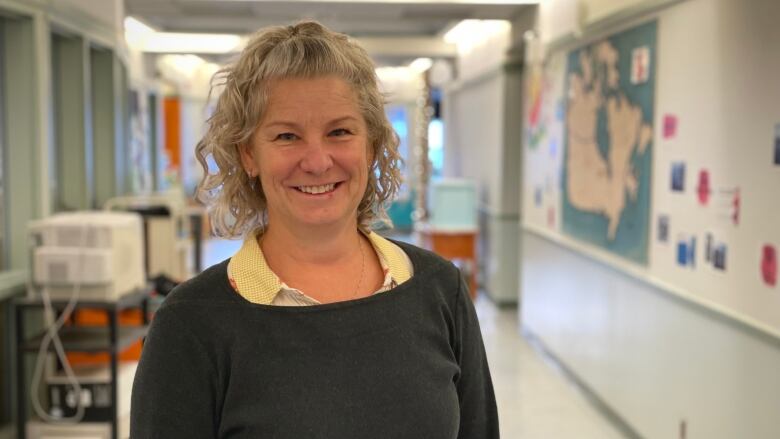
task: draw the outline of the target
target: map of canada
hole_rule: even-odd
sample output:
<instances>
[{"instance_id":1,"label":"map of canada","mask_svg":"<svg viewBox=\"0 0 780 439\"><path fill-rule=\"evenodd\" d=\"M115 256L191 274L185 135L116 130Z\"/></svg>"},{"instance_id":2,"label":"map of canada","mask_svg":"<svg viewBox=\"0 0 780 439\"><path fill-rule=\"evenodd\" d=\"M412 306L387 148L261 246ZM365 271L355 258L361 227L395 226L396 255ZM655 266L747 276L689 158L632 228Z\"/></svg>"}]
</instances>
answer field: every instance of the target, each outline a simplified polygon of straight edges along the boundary
<instances>
[{"instance_id":1,"label":"map of canada","mask_svg":"<svg viewBox=\"0 0 780 439\"><path fill-rule=\"evenodd\" d=\"M562 179L563 207L562 225L565 232L595 244L640 263L646 263L648 233L653 109L654 68L652 60L655 49L656 24L652 22L569 53L567 72L566 149Z\"/></svg>"}]
</instances>

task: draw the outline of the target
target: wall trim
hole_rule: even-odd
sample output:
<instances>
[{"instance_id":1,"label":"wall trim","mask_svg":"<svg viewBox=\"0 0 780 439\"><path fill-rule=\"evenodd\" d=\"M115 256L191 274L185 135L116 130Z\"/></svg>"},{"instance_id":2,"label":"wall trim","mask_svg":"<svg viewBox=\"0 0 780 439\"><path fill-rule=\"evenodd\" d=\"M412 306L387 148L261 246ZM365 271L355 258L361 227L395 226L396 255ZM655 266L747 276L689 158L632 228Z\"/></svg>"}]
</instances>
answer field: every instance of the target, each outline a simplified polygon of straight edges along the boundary
<instances>
[{"instance_id":1,"label":"wall trim","mask_svg":"<svg viewBox=\"0 0 780 439\"><path fill-rule=\"evenodd\" d=\"M82 36L90 43L112 49L119 45L117 41L121 32L109 24L97 21L87 16L81 11L69 5L63 4L54 0L0 0L0 9L4 9L12 14L32 16L39 12L53 29L60 29L72 34Z\"/></svg>"},{"instance_id":2,"label":"wall trim","mask_svg":"<svg viewBox=\"0 0 780 439\"><path fill-rule=\"evenodd\" d=\"M116 46L116 38L114 29L109 26L94 20L77 11L60 6L59 8L53 8L47 11L47 16L52 30L63 30L69 33L83 37L87 44L91 45L94 44L112 49Z\"/></svg>"},{"instance_id":3,"label":"wall trim","mask_svg":"<svg viewBox=\"0 0 780 439\"><path fill-rule=\"evenodd\" d=\"M28 272L25 270L13 270L7 271L0 272L0 301L3 301L18 295L25 290L28 278Z\"/></svg>"},{"instance_id":4,"label":"wall trim","mask_svg":"<svg viewBox=\"0 0 780 439\"><path fill-rule=\"evenodd\" d=\"M0 0L0 9L3 9L5 13L12 16L17 15L32 16L36 12L40 11L45 6L38 0Z\"/></svg>"},{"instance_id":5,"label":"wall trim","mask_svg":"<svg viewBox=\"0 0 780 439\"><path fill-rule=\"evenodd\" d=\"M524 64L524 60L516 56L508 56L505 60L494 67L489 69L484 72L472 77L465 79L461 79L455 80L443 86L444 91L451 93L457 93L461 91L483 83L507 73L522 71Z\"/></svg>"},{"instance_id":6,"label":"wall trim","mask_svg":"<svg viewBox=\"0 0 780 439\"><path fill-rule=\"evenodd\" d=\"M563 376L564 379L574 386L577 390L591 405L598 412L614 427L628 439L641 439L642 437L624 418L605 401L583 380L564 362L549 349L542 339L525 326L521 326L521 334L531 347L541 358L544 363Z\"/></svg>"},{"instance_id":7,"label":"wall trim","mask_svg":"<svg viewBox=\"0 0 780 439\"><path fill-rule=\"evenodd\" d=\"M494 219L505 220L519 221L521 219L519 212L505 212L498 209L493 208L488 205L484 203L480 203L477 208L477 213L482 214Z\"/></svg>"},{"instance_id":8,"label":"wall trim","mask_svg":"<svg viewBox=\"0 0 780 439\"><path fill-rule=\"evenodd\" d=\"M645 268L626 261L604 250L599 249L565 236L528 223L521 223L521 231L533 234L574 253L599 263L619 273L649 285L660 291L667 298L707 317L715 319L732 327L773 345L780 349L780 331L768 325L734 311L723 306L695 296L685 289L671 284L655 276L648 274Z\"/></svg>"},{"instance_id":9,"label":"wall trim","mask_svg":"<svg viewBox=\"0 0 780 439\"><path fill-rule=\"evenodd\" d=\"M646 1L605 16L599 17L585 24L580 32L570 32L560 36L548 43L545 48L545 53L549 54L561 50L572 49L586 44L591 41L595 40L629 27L634 24L650 18L659 11L688 0L646 0Z\"/></svg>"}]
</instances>

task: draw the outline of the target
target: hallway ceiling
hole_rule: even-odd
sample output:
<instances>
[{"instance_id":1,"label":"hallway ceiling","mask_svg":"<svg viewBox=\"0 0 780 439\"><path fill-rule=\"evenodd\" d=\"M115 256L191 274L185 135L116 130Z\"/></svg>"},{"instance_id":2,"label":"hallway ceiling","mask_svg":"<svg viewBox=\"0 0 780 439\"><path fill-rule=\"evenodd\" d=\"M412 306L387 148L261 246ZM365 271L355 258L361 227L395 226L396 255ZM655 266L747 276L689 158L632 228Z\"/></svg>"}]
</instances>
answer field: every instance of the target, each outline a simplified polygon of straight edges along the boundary
<instances>
[{"instance_id":1,"label":"hallway ceiling","mask_svg":"<svg viewBox=\"0 0 780 439\"><path fill-rule=\"evenodd\" d=\"M508 1L504 0L467 1L437 0L422 1L408 0L365 0L361 1L341 0L320 1L316 0L277 1L253 0L125 0L126 13L140 19L160 31L169 32L225 33L246 34L266 26L290 23L302 19L315 19L335 30L346 33L361 40L377 58L402 58L412 56L444 56L453 54L452 48L446 49L441 36L461 19L499 19L510 20L539 0Z\"/></svg>"}]
</instances>

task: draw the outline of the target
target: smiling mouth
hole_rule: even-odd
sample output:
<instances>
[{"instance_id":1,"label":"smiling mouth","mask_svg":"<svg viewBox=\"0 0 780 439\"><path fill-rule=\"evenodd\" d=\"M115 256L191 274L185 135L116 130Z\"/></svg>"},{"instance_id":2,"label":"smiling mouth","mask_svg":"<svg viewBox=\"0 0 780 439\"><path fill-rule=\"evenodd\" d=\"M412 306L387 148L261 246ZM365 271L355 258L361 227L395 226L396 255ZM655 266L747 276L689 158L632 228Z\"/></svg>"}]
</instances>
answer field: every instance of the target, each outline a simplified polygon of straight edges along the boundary
<instances>
[{"instance_id":1,"label":"smiling mouth","mask_svg":"<svg viewBox=\"0 0 780 439\"><path fill-rule=\"evenodd\" d=\"M335 190L340 184L340 183L334 183L322 185L312 186L296 186L295 189L301 192L308 194L315 195L319 195L329 193Z\"/></svg>"}]
</instances>

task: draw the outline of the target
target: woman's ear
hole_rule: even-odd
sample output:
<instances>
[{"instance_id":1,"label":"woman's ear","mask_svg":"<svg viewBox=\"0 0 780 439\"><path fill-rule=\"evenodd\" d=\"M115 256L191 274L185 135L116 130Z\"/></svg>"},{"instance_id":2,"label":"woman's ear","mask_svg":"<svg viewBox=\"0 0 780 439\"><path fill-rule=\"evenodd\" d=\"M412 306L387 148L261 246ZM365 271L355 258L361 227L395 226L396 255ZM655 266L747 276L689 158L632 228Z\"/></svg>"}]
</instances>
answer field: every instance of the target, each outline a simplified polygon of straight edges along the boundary
<instances>
[{"instance_id":1,"label":"woman's ear","mask_svg":"<svg viewBox=\"0 0 780 439\"><path fill-rule=\"evenodd\" d=\"M243 144L239 144L238 147L243 168L246 173L251 177L255 176L257 171L255 170L254 151L251 142L248 142Z\"/></svg>"}]
</instances>

